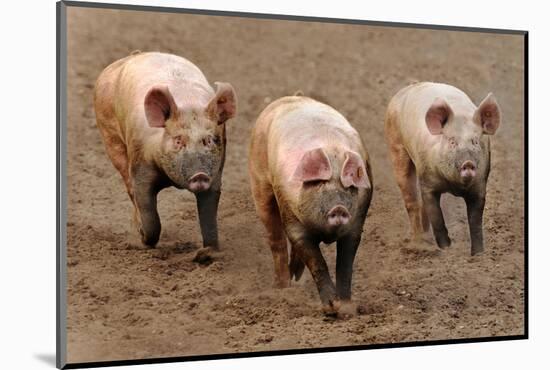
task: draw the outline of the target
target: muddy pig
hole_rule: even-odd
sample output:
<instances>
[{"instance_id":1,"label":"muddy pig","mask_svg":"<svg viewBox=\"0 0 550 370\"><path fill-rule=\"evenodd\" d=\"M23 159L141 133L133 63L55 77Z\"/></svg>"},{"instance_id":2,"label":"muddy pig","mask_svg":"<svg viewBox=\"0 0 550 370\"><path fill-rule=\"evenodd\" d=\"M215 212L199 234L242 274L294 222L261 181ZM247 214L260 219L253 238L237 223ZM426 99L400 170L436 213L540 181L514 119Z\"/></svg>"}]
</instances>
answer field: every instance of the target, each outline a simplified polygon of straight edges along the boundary
<instances>
[{"instance_id":1,"label":"muddy pig","mask_svg":"<svg viewBox=\"0 0 550 370\"><path fill-rule=\"evenodd\" d=\"M153 52L144 53L135 52L129 56L113 63L103 70L96 83L94 101L97 122L108 154L114 166L121 174L129 196L134 205L134 219L143 243L153 248L159 240L161 225L157 208L157 195L160 190L170 186L191 191L196 195L199 220L204 247L218 248L217 215L226 145L225 122L236 114L236 94L229 83L215 83L217 88L215 92L198 68L186 59L175 55Z\"/></svg>"},{"instance_id":2,"label":"muddy pig","mask_svg":"<svg viewBox=\"0 0 550 370\"><path fill-rule=\"evenodd\" d=\"M500 125L501 113L495 97L491 93L476 107L465 93L452 86L438 83L422 82L404 88L393 97L386 112L385 133L393 164L395 176L402 194L409 217L414 238L418 238L432 226L433 233L439 248L449 247L451 243L440 206L440 195L447 192L465 199L471 240L471 255L481 253L484 249L482 229L482 222L486 193L486 187L490 169L490 143L488 135L493 135Z\"/></svg>"},{"instance_id":3,"label":"muddy pig","mask_svg":"<svg viewBox=\"0 0 550 370\"><path fill-rule=\"evenodd\" d=\"M357 132L340 113L329 106L303 96L282 97L269 105L260 115L252 132L249 161L249 172L253 196L258 214L267 231L267 238L274 259L275 287L288 287L293 276L298 281L306 265L315 281L326 315L337 315L341 303L348 303L351 298L351 283L353 263L372 196L372 179L368 156ZM336 241L337 252L336 273L336 285L332 282L327 265L320 251L320 242L331 243ZM287 246L287 237L290 242L290 264Z\"/></svg>"}]
</instances>

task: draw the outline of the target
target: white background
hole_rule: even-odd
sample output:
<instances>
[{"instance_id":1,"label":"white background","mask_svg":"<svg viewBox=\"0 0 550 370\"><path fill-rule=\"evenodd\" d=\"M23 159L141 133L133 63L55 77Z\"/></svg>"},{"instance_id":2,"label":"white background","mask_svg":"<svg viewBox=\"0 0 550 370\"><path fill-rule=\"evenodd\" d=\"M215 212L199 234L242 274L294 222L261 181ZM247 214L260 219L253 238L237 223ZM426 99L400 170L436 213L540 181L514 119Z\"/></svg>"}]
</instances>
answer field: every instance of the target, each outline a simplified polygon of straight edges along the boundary
<instances>
[{"instance_id":1,"label":"white background","mask_svg":"<svg viewBox=\"0 0 550 370\"><path fill-rule=\"evenodd\" d=\"M55 188L56 184L55 171L55 4L53 0L29 1L3 1L1 14L0 93L0 288L0 368L53 368L55 355ZM549 334L549 264L550 246L545 236L548 205L548 145L546 138L550 136L550 122L547 118L548 99L550 39L548 11L543 2L514 1L511 5L500 1L403 1L381 0L374 2L340 0L331 2L286 0L263 2L249 0L165 1L149 1L127 0L137 4L343 18L530 30L529 93L530 97L529 186L530 209L529 214L529 253L530 339L521 341L437 346L429 347L286 356L140 366L132 369L237 369L248 368L279 369L287 367L330 369L349 367L370 368L475 369L483 367L503 369L538 368L548 366Z\"/></svg>"}]
</instances>

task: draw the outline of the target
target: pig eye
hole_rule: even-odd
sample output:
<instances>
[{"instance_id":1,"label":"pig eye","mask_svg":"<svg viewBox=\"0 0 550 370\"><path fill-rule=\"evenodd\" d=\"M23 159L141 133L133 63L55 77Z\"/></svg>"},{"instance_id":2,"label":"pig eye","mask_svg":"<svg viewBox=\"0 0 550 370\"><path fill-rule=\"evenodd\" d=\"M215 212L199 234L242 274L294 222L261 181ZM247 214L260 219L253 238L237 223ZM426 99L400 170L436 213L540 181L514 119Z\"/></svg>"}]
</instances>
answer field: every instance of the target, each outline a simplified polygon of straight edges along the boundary
<instances>
[{"instance_id":1,"label":"pig eye","mask_svg":"<svg viewBox=\"0 0 550 370\"><path fill-rule=\"evenodd\" d=\"M457 144L455 139L453 138L449 138L449 145L452 147L456 147Z\"/></svg>"},{"instance_id":2,"label":"pig eye","mask_svg":"<svg viewBox=\"0 0 550 370\"><path fill-rule=\"evenodd\" d=\"M174 138L174 145L178 148L185 148L186 146L186 145L182 137L183 136L177 136L175 137Z\"/></svg>"},{"instance_id":3,"label":"pig eye","mask_svg":"<svg viewBox=\"0 0 550 370\"><path fill-rule=\"evenodd\" d=\"M478 139L477 138L473 138L472 140L472 144L474 145L478 145L479 143Z\"/></svg>"},{"instance_id":4,"label":"pig eye","mask_svg":"<svg viewBox=\"0 0 550 370\"><path fill-rule=\"evenodd\" d=\"M303 183L303 187L306 188L312 188L320 186L326 183L328 181L324 180L314 180L310 181L307 181Z\"/></svg>"}]
</instances>

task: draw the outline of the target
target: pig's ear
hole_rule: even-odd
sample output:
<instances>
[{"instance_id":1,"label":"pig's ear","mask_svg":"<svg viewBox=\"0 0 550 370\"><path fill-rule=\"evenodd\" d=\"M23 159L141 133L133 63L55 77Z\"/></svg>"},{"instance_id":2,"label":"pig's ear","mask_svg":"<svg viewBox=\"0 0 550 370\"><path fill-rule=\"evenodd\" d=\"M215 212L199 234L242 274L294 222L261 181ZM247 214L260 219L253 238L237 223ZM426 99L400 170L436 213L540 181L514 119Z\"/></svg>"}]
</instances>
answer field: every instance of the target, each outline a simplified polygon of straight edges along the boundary
<instances>
[{"instance_id":1,"label":"pig's ear","mask_svg":"<svg viewBox=\"0 0 550 370\"><path fill-rule=\"evenodd\" d=\"M177 105L176 105L172 95L166 86L155 86L150 89L145 98L144 103L145 112L148 122L151 127L165 127L165 124L168 118L177 114Z\"/></svg>"},{"instance_id":2,"label":"pig's ear","mask_svg":"<svg viewBox=\"0 0 550 370\"><path fill-rule=\"evenodd\" d=\"M474 115L474 122L482 127L484 135L485 134L491 135L495 133L498 128L500 124L501 118L501 114L499 106L493 94L489 93L487 97L481 102Z\"/></svg>"},{"instance_id":3,"label":"pig's ear","mask_svg":"<svg viewBox=\"0 0 550 370\"><path fill-rule=\"evenodd\" d=\"M371 186L366 170L364 162L359 154L355 152L349 151L345 154L346 157L342 169L340 177L342 184L345 188L352 186L359 188L370 188Z\"/></svg>"},{"instance_id":4,"label":"pig's ear","mask_svg":"<svg viewBox=\"0 0 550 370\"><path fill-rule=\"evenodd\" d=\"M432 135L437 135L442 134L443 128L448 121L453 112L447 103L443 98L437 98L432 104L428 110L426 114L425 120L429 131Z\"/></svg>"},{"instance_id":5,"label":"pig's ear","mask_svg":"<svg viewBox=\"0 0 550 370\"><path fill-rule=\"evenodd\" d=\"M293 180L303 182L307 182L325 180L329 180L332 176L332 171L329 159L321 147L306 152L302 157L293 175Z\"/></svg>"},{"instance_id":6,"label":"pig's ear","mask_svg":"<svg viewBox=\"0 0 550 370\"><path fill-rule=\"evenodd\" d=\"M221 82L215 82L217 89L216 94L209 103L207 109L208 114L220 124L222 124L229 119L236 115L237 105L237 100L235 91L229 83Z\"/></svg>"}]
</instances>

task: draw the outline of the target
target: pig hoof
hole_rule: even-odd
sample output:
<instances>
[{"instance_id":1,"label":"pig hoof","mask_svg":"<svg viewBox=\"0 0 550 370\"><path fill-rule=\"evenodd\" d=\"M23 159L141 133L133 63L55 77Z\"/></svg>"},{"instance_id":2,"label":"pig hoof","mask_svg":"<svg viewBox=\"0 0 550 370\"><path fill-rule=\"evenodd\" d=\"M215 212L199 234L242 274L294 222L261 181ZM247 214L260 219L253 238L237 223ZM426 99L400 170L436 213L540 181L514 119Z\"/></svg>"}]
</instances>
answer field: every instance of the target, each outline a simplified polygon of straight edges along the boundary
<instances>
[{"instance_id":1,"label":"pig hoof","mask_svg":"<svg viewBox=\"0 0 550 370\"><path fill-rule=\"evenodd\" d=\"M157 243L159 239L158 235L151 236L146 234L142 228L140 227L138 230L141 237L142 244L149 248L154 248Z\"/></svg>"},{"instance_id":2,"label":"pig hoof","mask_svg":"<svg viewBox=\"0 0 550 370\"><path fill-rule=\"evenodd\" d=\"M451 242L450 238L446 237L448 238L442 239L438 239L437 242L438 247L441 249L449 248L451 246Z\"/></svg>"},{"instance_id":3,"label":"pig hoof","mask_svg":"<svg viewBox=\"0 0 550 370\"><path fill-rule=\"evenodd\" d=\"M154 249L155 248L158 241L158 238L149 238L143 237L142 240L143 245L150 249Z\"/></svg>"},{"instance_id":4,"label":"pig hoof","mask_svg":"<svg viewBox=\"0 0 550 370\"><path fill-rule=\"evenodd\" d=\"M219 254L214 248L210 247L203 247L197 251L193 259L193 261L202 265L210 265Z\"/></svg>"},{"instance_id":5,"label":"pig hoof","mask_svg":"<svg viewBox=\"0 0 550 370\"><path fill-rule=\"evenodd\" d=\"M336 318L338 315L339 310L341 305L340 301L336 300L331 300L328 304L324 305L322 309L325 316L330 317Z\"/></svg>"},{"instance_id":6,"label":"pig hoof","mask_svg":"<svg viewBox=\"0 0 550 370\"><path fill-rule=\"evenodd\" d=\"M471 254L472 258L474 256L478 256L483 255L484 251L484 249L481 249L477 250L473 250L472 249Z\"/></svg>"},{"instance_id":7,"label":"pig hoof","mask_svg":"<svg viewBox=\"0 0 550 370\"><path fill-rule=\"evenodd\" d=\"M305 264L300 260L299 260L294 256L292 256L289 265L289 269L290 279L295 279L295 281L299 281L303 273L305 266Z\"/></svg>"}]
</instances>

